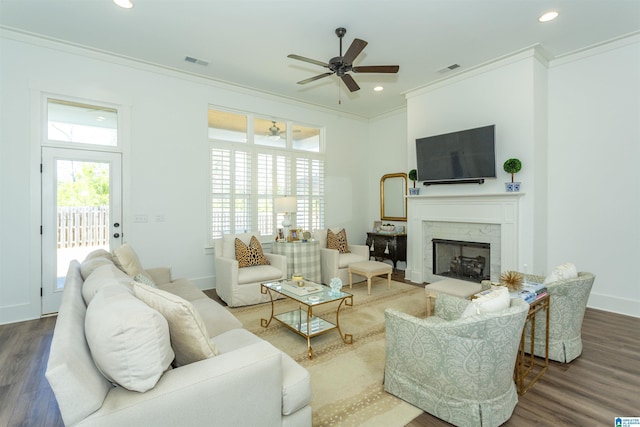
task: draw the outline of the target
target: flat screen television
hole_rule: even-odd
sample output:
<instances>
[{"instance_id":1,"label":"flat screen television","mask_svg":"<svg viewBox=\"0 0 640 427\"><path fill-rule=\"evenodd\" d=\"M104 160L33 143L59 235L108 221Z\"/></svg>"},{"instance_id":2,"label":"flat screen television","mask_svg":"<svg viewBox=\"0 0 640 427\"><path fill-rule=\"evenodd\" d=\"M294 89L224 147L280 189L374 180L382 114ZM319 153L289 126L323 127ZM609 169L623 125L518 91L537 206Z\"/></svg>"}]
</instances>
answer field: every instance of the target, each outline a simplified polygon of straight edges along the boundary
<instances>
[{"instance_id":1,"label":"flat screen television","mask_svg":"<svg viewBox=\"0 0 640 427\"><path fill-rule=\"evenodd\" d=\"M483 182L482 178L496 177L495 156L495 124L482 127L416 139L417 167L417 173L418 181L422 181L427 185L433 183L452 183L468 181L473 182Z\"/></svg>"}]
</instances>

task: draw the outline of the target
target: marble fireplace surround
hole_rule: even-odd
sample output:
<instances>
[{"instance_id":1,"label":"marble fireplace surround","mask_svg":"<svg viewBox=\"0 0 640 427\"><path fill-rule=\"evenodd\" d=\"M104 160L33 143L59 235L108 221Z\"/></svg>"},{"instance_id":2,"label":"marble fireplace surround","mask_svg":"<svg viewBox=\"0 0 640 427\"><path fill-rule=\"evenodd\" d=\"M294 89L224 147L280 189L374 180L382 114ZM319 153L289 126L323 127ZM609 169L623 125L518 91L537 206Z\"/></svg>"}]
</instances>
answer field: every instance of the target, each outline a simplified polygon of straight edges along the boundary
<instances>
[{"instance_id":1,"label":"marble fireplace surround","mask_svg":"<svg viewBox=\"0 0 640 427\"><path fill-rule=\"evenodd\" d=\"M525 193L493 193L491 194L442 195L428 195L408 196L407 239L407 252L408 260L404 278L416 283L431 282L442 277L432 275L432 238L447 238L447 236L435 235L432 230L434 225L444 229L451 228L452 223L469 224L465 233L473 236L469 241L492 243L491 280L498 281L500 271L517 270L519 263L519 200ZM493 230L483 238L479 237L487 230ZM499 254L493 252L499 249Z\"/></svg>"}]
</instances>

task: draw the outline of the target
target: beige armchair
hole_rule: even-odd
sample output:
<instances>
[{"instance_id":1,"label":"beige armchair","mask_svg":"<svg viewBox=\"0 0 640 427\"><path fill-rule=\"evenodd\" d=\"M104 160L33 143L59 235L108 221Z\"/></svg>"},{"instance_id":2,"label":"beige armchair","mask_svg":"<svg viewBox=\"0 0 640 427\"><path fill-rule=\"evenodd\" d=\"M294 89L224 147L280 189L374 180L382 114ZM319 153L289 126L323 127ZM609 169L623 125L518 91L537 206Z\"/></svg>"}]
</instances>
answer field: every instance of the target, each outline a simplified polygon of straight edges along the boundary
<instances>
[{"instance_id":1,"label":"beige armchair","mask_svg":"<svg viewBox=\"0 0 640 427\"><path fill-rule=\"evenodd\" d=\"M260 293L260 285L264 282L285 279L287 271L287 260L285 256L268 253L263 253L271 265L262 265L240 268L235 255L235 241L236 237L248 245L253 234L247 233L245 234L233 234L225 235L215 242L215 258L216 292L221 299L231 307L251 305L270 301L269 295Z\"/></svg>"},{"instance_id":2,"label":"beige armchair","mask_svg":"<svg viewBox=\"0 0 640 427\"><path fill-rule=\"evenodd\" d=\"M321 264L321 281L325 284L329 284L332 278L337 277L341 279L343 284L349 284L349 279L348 266L352 263L369 260L369 249L367 245L348 244L349 253L341 253L337 250L327 248L327 229L322 229L314 231L314 238L319 241ZM366 280L367 278L353 273L353 282L356 283ZM330 228L335 233L339 232L342 228Z\"/></svg>"}]
</instances>

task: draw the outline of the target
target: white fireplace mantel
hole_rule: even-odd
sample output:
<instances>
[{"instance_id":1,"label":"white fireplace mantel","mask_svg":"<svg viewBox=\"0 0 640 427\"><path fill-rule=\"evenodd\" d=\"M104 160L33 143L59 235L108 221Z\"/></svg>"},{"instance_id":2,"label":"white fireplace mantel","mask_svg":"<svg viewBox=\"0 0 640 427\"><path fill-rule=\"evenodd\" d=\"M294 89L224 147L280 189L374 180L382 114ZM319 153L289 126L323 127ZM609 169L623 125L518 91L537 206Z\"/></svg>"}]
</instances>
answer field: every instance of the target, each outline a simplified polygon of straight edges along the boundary
<instances>
[{"instance_id":1,"label":"white fireplace mantel","mask_svg":"<svg viewBox=\"0 0 640 427\"><path fill-rule=\"evenodd\" d=\"M417 283L422 283L427 279L426 263L431 261L425 259L427 253L424 232L424 224L428 222L446 222L478 224L496 224L500 226L500 267L502 271L511 270L516 270L519 263L518 251L519 223L519 200L525 193L493 193L489 194L427 195L408 196L407 239L407 268L405 272L405 278Z\"/></svg>"}]
</instances>

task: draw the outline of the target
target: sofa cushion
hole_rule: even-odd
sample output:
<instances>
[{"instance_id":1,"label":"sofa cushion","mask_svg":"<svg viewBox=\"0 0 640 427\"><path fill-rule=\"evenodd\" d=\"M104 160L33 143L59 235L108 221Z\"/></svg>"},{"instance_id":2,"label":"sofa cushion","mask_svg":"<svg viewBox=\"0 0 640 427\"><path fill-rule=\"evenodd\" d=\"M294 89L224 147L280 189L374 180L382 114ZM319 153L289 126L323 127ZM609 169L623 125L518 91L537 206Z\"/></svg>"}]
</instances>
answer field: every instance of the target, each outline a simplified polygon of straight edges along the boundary
<instances>
[{"instance_id":1,"label":"sofa cushion","mask_svg":"<svg viewBox=\"0 0 640 427\"><path fill-rule=\"evenodd\" d=\"M342 228L338 233L334 233L331 229L327 229L327 248L332 249L337 249L341 253L349 253L346 231Z\"/></svg>"},{"instance_id":2,"label":"sofa cushion","mask_svg":"<svg viewBox=\"0 0 640 427\"><path fill-rule=\"evenodd\" d=\"M168 324L163 316L122 288L113 286L104 288L96 294L87 308L85 320L85 335L93 358L97 366L107 379L129 390L140 392L144 392L154 387L164 372L170 365L174 358L174 353L171 347Z\"/></svg>"},{"instance_id":3,"label":"sofa cushion","mask_svg":"<svg viewBox=\"0 0 640 427\"><path fill-rule=\"evenodd\" d=\"M218 355L218 351L213 343L209 342L209 336L205 325L199 313L191 303L178 296L162 290L138 284L134 282L133 289L135 295L154 309L160 312L166 319L168 323L172 346L176 357L176 365L180 366Z\"/></svg>"},{"instance_id":4,"label":"sofa cushion","mask_svg":"<svg viewBox=\"0 0 640 427\"><path fill-rule=\"evenodd\" d=\"M544 279L544 284L552 283L560 280L564 280L572 278L576 278L578 275L576 266L573 264L568 262L554 268L550 274Z\"/></svg>"},{"instance_id":5,"label":"sofa cushion","mask_svg":"<svg viewBox=\"0 0 640 427\"><path fill-rule=\"evenodd\" d=\"M89 305L91 301L98 292L105 287L112 286L118 286L126 288L131 293L131 287L132 279L119 269L112 263L98 267L87 277L82 286L82 296L86 304Z\"/></svg>"},{"instance_id":6,"label":"sofa cushion","mask_svg":"<svg viewBox=\"0 0 640 427\"><path fill-rule=\"evenodd\" d=\"M192 282L187 279L178 279L172 282L163 284L158 284L157 287L162 290L169 292L182 298L188 301L192 301L203 298L208 298L205 293L196 287Z\"/></svg>"},{"instance_id":7,"label":"sofa cushion","mask_svg":"<svg viewBox=\"0 0 640 427\"><path fill-rule=\"evenodd\" d=\"M480 292L477 298L473 299L462 314L461 317L467 317L485 313L495 312L503 310L510 306L510 297L508 288L504 286L496 286L491 289Z\"/></svg>"},{"instance_id":8,"label":"sofa cushion","mask_svg":"<svg viewBox=\"0 0 640 427\"><path fill-rule=\"evenodd\" d=\"M261 244L255 236L252 236L248 246L238 238L235 239L235 257L238 262L239 268L249 267L259 265L269 265L270 263L268 259L264 255Z\"/></svg>"},{"instance_id":9,"label":"sofa cushion","mask_svg":"<svg viewBox=\"0 0 640 427\"><path fill-rule=\"evenodd\" d=\"M131 246L124 242L120 247L113 250L112 256L115 265L131 277L141 274L148 276L148 275L144 270L136 253Z\"/></svg>"},{"instance_id":10,"label":"sofa cushion","mask_svg":"<svg viewBox=\"0 0 640 427\"><path fill-rule=\"evenodd\" d=\"M95 269L104 265L114 265L111 255L107 251L107 256L103 256L87 257L80 265L80 270L83 280L85 280L92 274Z\"/></svg>"}]
</instances>

